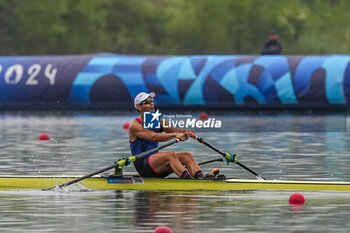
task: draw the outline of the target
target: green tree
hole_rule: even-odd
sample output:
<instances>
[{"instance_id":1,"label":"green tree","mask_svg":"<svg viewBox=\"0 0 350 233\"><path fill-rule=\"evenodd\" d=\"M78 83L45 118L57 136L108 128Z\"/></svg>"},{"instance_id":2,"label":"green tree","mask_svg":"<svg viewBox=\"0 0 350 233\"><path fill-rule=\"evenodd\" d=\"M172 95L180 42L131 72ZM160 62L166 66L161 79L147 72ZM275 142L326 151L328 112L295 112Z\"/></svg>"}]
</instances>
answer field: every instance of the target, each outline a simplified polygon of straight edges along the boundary
<instances>
[{"instance_id":1,"label":"green tree","mask_svg":"<svg viewBox=\"0 0 350 233\"><path fill-rule=\"evenodd\" d=\"M173 55L186 54L260 54L261 49L267 38L267 33L272 28L276 30L283 45L283 54L317 54L350 53L350 30L347 25L350 19L350 1L344 0L239 0L134 0L0 0L0 54L5 55L37 55L70 54L107 52L125 54Z\"/></svg>"}]
</instances>

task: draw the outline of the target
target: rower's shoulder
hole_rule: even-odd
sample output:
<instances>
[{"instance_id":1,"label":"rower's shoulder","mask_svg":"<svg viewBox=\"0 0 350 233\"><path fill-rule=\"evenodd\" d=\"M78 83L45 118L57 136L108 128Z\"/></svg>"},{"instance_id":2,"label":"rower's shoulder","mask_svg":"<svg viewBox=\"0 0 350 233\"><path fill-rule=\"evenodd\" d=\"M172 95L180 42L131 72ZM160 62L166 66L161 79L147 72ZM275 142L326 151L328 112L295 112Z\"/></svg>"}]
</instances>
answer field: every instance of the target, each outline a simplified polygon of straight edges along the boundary
<instances>
[{"instance_id":1,"label":"rower's shoulder","mask_svg":"<svg viewBox=\"0 0 350 233\"><path fill-rule=\"evenodd\" d=\"M135 118L131 123L129 127L129 132L130 130L133 131L138 130L143 127L142 126Z\"/></svg>"}]
</instances>

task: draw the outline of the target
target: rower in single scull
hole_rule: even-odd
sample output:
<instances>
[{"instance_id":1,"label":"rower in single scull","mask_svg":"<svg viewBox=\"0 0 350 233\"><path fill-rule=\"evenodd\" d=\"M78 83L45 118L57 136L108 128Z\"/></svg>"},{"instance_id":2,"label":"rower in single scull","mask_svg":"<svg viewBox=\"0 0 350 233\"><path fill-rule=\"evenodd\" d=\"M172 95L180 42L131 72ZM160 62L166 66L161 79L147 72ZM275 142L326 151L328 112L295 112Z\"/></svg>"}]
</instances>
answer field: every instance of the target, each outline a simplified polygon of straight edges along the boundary
<instances>
[{"instance_id":1,"label":"rower in single scull","mask_svg":"<svg viewBox=\"0 0 350 233\"><path fill-rule=\"evenodd\" d=\"M143 120L144 112L155 112L154 100L155 94L154 92L149 93L141 92L134 98L134 106L140 114L130 125L129 130L129 134L130 148L133 155L139 154L158 146L158 142L163 142L174 138L178 138L182 141L186 141L189 137L196 138L196 134L193 130L174 128L176 127L163 127L164 122L161 121L161 129L145 129L143 126ZM173 173L175 173L178 177L186 179L197 178L202 178L203 174L199 166L190 152L175 152L173 151L163 152L155 151L157 152L150 153L138 159L134 162L134 166L139 174L144 177L165 177Z\"/></svg>"}]
</instances>

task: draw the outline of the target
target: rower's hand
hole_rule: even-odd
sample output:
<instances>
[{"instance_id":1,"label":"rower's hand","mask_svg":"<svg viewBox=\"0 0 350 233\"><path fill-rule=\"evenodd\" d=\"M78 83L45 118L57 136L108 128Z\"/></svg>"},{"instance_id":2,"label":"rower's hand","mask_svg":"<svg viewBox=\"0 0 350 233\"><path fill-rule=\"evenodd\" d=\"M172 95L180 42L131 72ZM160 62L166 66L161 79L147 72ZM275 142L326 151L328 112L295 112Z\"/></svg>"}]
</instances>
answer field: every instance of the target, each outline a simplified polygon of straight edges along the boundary
<instances>
[{"instance_id":1,"label":"rower's hand","mask_svg":"<svg viewBox=\"0 0 350 233\"><path fill-rule=\"evenodd\" d=\"M186 133L175 133L175 137L179 139L181 141L185 141L189 138L188 137Z\"/></svg>"},{"instance_id":2,"label":"rower's hand","mask_svg":"<svg viewBox=\"0 0 350 233\"><path fill-rule=\"evenodd\" d=\"M196 139L197 136L196 135L195 131L193 130L188 129L185 131L188 136L194 139Z\"/></svg>"}]
</instances>

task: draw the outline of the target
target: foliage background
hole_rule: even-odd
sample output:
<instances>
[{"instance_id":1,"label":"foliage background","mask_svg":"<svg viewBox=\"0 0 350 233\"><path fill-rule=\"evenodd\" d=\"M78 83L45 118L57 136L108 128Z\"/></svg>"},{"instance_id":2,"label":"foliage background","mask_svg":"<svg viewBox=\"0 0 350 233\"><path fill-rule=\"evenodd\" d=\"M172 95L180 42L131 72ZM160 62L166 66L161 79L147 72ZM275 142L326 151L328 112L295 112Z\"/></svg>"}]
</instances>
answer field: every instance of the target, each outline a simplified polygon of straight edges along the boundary
<instances>
[{"instance_id":1,"label":"foliage background","mask_svg":"<svg viewBox=\"0 0 350 233\"><path fill-rule=\"evenodd\" d=\"M13 55L41 55L90 53L107 52L125 54L169 55L208 54L259 54L262 47L266 41L269 29L276 29L283 46L283 54L323 54L350 53L350 1L346 0L197 0L0 0L0 55L4 56Z\"/></svg>"}]
</instances>

